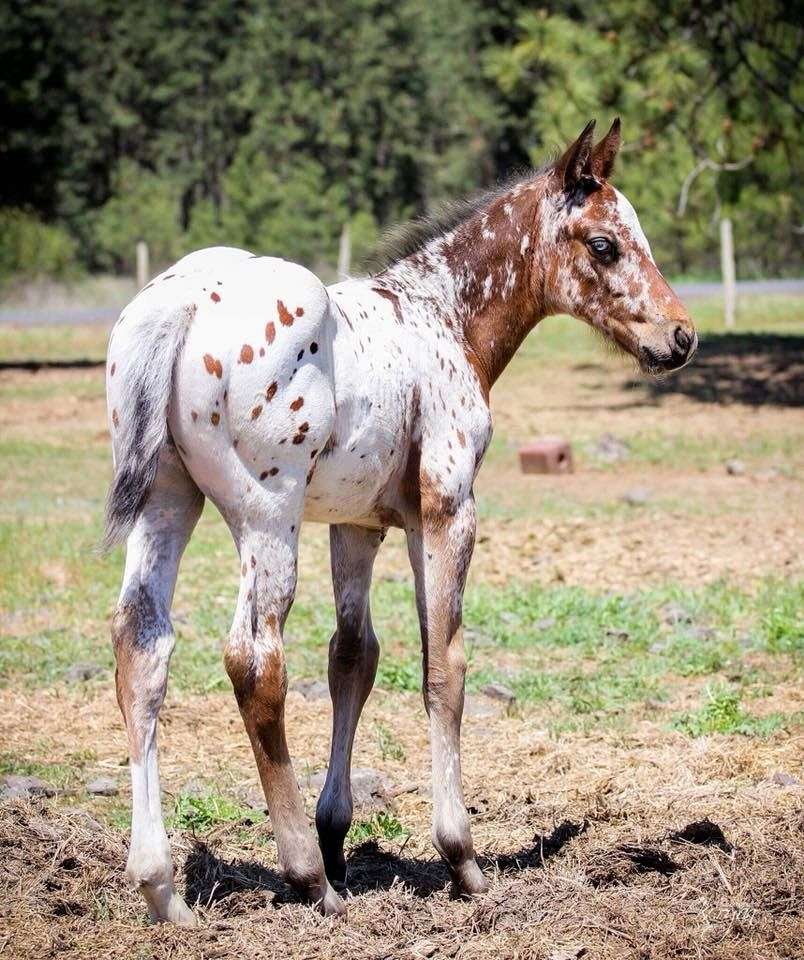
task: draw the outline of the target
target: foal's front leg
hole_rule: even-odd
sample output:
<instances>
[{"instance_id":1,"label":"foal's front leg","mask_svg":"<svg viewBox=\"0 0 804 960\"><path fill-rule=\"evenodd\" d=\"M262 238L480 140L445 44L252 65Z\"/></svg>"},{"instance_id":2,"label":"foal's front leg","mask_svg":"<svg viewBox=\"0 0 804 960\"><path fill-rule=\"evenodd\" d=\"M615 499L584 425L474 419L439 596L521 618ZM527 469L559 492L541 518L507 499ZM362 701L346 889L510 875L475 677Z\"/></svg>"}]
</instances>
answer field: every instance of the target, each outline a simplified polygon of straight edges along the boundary
<instances>
[{"instance_id":1,"label":"foal's front leg","mask_svg":"<svg viewBox=\"0 0 804 960\"><path fill-rule=\"evenodd\" d=\"M433 817L432 836L435 847L448 864L454 882L466 894L484 893L489 887L476 862L469 821L462 790L460 751L460 732L464 698L465 661L462 630L462 602L466 576L474 544L476 520L474 501L468 497L450 517L441 512L424 513L412 524L408 523L408 547L415 578L417 603L423 646L423 692L430 723L432 762Z\"/></svg>"},{"instance_id":2,"label":"foal's front leg","mask_svg":"<svg viewBox=\"0 0 804 960\"><path fill-rule=\"evenodd\" d=\"M240 533L241 581L237 610L225 653L225 663L253 749L276 840L280 865L288 882L324 914L341 914L345 912L343 901L327 882L321 853L310 828L290 758L285 734L284 713L287 679L282 632L295 593L298 526L302 516L289 512L276 521L244 528Z\"/></svg>"},{"instance_id":3,"label":"foal's front leg","mask_svg":"<svg viewBox=\"0 0 804 960\"><path fill-rule=\"evenodd\" d=\"M326 782L317 806L316 823L328 878L337 885L346 885L346 865L343 850L344 840L351 824L353 809L350 776L352 750L356 728L363 707L373 685L379 654L379 646L371 624L369 594L373 564L383 536L382 532L349 525L333 525L330 529L331 564L336 605L337 629L330 641L329 660L329 684L333 707L333 724L330 760Z\"/></svg>"}]
</instances>

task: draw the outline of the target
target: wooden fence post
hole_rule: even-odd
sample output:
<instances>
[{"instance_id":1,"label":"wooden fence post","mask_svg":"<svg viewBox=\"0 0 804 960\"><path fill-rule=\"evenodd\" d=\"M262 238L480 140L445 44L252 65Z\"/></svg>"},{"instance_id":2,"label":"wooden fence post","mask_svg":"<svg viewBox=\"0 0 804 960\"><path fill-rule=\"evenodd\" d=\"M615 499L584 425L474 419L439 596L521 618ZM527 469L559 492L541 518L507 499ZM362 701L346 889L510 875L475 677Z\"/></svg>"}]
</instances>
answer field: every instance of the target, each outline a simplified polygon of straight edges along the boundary
<instances>
[{"instance_id":1,"label":"wooden fence post","mask_svg":"<svg viewBox=\"0 0 804 960\"><path fill-rule=\"evenodd\" d=\"M138 241L136 245L136 281L138 289L142 289L148 282L150 278L149 257L148 244L144 241Z\"/></svg>"},{"instance_id":2,"label":"wooden fence post","mask_svg":"<svg viewBox=\"0 0 804 960\"><path fill-rule=\"evenodd\" d=\"M732 226L731 218L723 218L720 222L721 266L724 293L725 326L732 329L735 324L736 296L736 275Z\"/></svg>"}]
</instances>

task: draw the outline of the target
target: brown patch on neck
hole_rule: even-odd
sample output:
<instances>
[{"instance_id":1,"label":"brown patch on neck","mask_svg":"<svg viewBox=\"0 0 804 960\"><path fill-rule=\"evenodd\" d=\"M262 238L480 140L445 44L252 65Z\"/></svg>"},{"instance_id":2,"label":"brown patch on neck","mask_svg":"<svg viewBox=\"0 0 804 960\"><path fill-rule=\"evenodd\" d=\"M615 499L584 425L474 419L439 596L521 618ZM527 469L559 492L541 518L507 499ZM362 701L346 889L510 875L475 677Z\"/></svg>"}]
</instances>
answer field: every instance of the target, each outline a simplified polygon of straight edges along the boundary
<instances>
[{"instance_id":1,"label":"brown patch on neck","mask_svg":"<svg viewBox=\"0 0 804 960\"><path fill-rule=\"evenodd\" d=\"M465 273L470 277L462 296L463 322L467 360L476 372L485 396L503 371L526 336L546 312L532 281L536 226L545 185L538 177L493 200L490 206L458 229L454 238L444 250L444 255L454 275Z\"/></svg>"}]
</instances>

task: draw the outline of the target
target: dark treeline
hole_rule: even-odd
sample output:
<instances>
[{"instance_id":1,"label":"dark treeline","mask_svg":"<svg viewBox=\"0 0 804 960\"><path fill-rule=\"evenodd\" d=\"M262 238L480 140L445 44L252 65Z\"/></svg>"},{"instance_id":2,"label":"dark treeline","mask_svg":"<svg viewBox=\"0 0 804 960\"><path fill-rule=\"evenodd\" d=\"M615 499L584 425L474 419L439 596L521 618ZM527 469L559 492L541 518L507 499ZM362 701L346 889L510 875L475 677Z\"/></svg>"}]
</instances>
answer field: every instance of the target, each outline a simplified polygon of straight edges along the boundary
<instances>
[{"instance_id":1,"label":"dark treeline","mask_svg":"<svg viewBox=\"0 0 804 960\"><path fill-rule=\"evenodd\" d=\"M631 197L667 273L703 273L717 269L718 218L729 215L734 223L740 275L794 273L800 270L803 9L783 0L615 0L602 4L552 2L541 8L514 0L318 0L194 0L177 4L112 0L0 0L0 275L63 271L74 263L91 270L129 270L136 240L146 239L158 264L192 248L215 243L238 244L321 267L335 262L340 232L347 222L358 262L387 224L421 213L441 200L470 192L545 157L576 135L591 115L604 124L620 113L626 138L616 182Z\"/></svg>"}]
</instances>

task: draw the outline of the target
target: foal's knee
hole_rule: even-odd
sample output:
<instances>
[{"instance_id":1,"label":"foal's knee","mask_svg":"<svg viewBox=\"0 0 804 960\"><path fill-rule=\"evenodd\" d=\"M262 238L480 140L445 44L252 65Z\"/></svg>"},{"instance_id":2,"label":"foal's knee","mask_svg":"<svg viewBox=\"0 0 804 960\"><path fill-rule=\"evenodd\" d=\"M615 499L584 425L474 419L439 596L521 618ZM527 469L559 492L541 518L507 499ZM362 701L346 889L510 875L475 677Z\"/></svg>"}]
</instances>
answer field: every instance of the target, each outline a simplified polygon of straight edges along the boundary
<instances>
[{"instance_id":1,"label":"foal's knee","mask_svg":"<svg viewBox=\"0 0 804 960\"><path fill-rule=\"evenodd\" d=\"M339 611L338 628L331 638L330 649L330 663L339 674L350 673L356 670L363 672L376 670L380 650L378 641L370 622L364 615L347 607Z\"/></svg>"},{"instance_id":2,"label":"foal's knee","mask_svg":"<svg viewBox=\"0 0 804 960\"><path fill-rule=\"evenodd\" d=\"M121 600L113 615L111 632L116 664L115 680L118 703L128 725L134 713L158 710L164 698L167 681L168 666L175 642L171 626L166 612L161 612L142 589L135 598Z\"/></svg>"},{"instance_id":3,"label":"foal's knee","mask_svg":"<svg viewBox=\"0 0 804 960\"><path fill-rule=\"evenodd\" d=\"M284 656L280 640L274 643L257 646L252 642L245 642L233 637L227 645L224 654L225 667L232 683L238 704L247 722L253 725L257 733L262 728L273 727L281 721L287 689L287 676Z\"/></svg>"}]
</instances>

